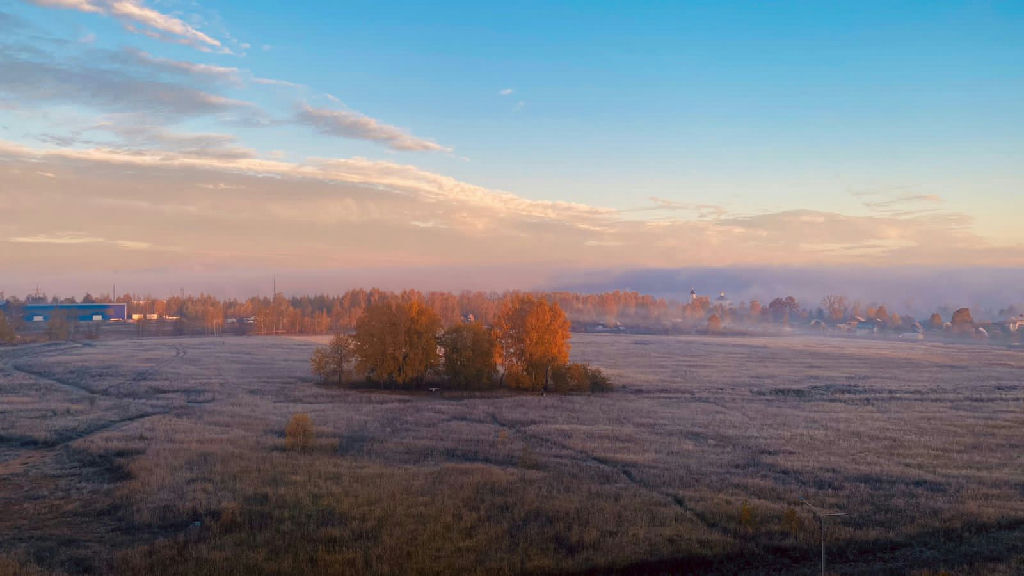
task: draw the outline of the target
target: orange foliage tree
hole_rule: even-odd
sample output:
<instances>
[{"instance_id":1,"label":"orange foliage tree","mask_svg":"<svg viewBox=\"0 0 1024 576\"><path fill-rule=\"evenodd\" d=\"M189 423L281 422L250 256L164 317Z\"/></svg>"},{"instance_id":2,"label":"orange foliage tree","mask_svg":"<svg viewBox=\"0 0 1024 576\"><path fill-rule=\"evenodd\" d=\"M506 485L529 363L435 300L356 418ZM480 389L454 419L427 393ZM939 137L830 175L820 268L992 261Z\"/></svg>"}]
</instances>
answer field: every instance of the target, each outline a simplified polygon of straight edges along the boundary
<instances>
[{"instance_id":1,"label":"orange foliage tree","mask_svg":"<svg viewBox=\"0 0 1024 576\"><path fill-rule=\"evenodd\" d=\"M507 374L518 375L509 380L510 385L536 390L544 389L552 367L567 364L569 357L570 322L558 305L530 295L515 294L506 298L494 327L502 364ZM517 377L524 374L525 378Z\"/></svg>"},{"instance_id":2,"label":"orange foliage tree","mask_svg":"<svg viewBox=\"0 0 1024 576\"><path fill-rule=\"evenodd\" d=\"M417 294L405 295L399 300L387 300L369 305L356 323L356 329L353 337L358 369L383 386L385 382L392 382L400 386L422 383L427 372L438 366L437 336L441 327L441 322L437 314L426 306L421 296Z\"/></svg>"}]
</instances>

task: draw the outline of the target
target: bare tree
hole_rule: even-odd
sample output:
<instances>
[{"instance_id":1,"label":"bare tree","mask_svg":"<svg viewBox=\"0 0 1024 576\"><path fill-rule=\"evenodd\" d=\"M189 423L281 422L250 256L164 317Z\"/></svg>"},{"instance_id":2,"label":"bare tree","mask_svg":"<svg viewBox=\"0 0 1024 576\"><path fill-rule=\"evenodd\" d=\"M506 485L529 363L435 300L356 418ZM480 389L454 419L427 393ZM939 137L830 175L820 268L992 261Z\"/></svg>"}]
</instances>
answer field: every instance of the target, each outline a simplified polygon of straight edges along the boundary
<instances>
[{"instance_id":1,"label":"bare tree","mask_svg":"<svg viewBox=\"0 0 1024 576\"><path fill-rule=\"evenodd\" d=\"M839 323L843 321L847 315L849 308L848 303L845 297L841 295L829 294L822 299L822 306L832 323Z\"/></svg>"}]
</instances>

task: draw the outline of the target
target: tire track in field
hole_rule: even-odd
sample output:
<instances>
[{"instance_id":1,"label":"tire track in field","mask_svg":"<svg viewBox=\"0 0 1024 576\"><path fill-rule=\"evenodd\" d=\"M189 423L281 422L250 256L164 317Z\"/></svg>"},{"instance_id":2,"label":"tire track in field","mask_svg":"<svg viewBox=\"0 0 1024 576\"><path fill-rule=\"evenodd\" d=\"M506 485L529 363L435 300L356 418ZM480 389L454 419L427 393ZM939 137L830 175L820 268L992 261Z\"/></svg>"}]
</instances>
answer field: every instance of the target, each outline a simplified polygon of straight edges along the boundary
<instances>
[{"instance_id":1,"label":"tire track in field","mask_svg":"<svg viewBox=\"0 0 1024 576\"><path fill-rule=\"evenodd\" d=\"M104 419L94 425L54 432L53 439L23 441L19 442L28 452L18 458L0 464L0 474L7 474L22 467L30 461L52 457L57 450L76 441L104 432L124 427L133 422L152 417L167 414L174 410L170 407L160 407L148 405L144 411L130 416ZM72 381L61 379L20 366L13 361L10 354L2 354L0 358L0 365L12 372L21 374L36 382L44 382L65 390L89 396L90 398L103 397L126 402L129 408L139 400L118 394L113 390L121 386L111 387L105 390L94 390ZM29 360L57 354L81 347L81 344L70 344L59 346L47 346L28 350L31 354L26 355L24 349L20 350L19 360ZM173 357L166 359L146 370L154 372L159 369L183 358L187 353L184 346L174 345L175 353Z\"/></svg>"},{"instance_id":2,"label":"tire track in field","mask_svg":"<svg viewBox=\"0 0 1024 576\"><path fill-rule=\"evenodd\" d=\"M554 439L529 432L522 427L510 425L501 421L493 411L490 415L492 424L528 439L567 451L584 461L595 465L604 469L618 473L627 483L646 492L654 494L670 502L686 514L710 530L733 540L736 536L733 531L710 519L688 504L681 495L663 491L637 477L628 467L620 465L612 461L598 457L590 453Z\"/></svg>"},{"instance_id":3,"label":"tire track in field","mask_svg":"<svg viewBox=\"0 0 1024 576\"><path fill-rule=\"evenodd\" d=\"M153 379L162 369L180 361L187 356L187 350L184 345L173 344L174 355L132 374L124 381L101 390L88 388L71 380L65 379L28 368L12 360L6 355L2 356L3 365L12 370L38 380L42 380L70 390L90 395L126 400L144 398L130 394L130 385ZM37 360L41 357L53 355L72 349L82 347L81 343L55 348L47 348L27 356L23 355L17 360ZM162 394L154 391L153 396Z\"/></svg>"},{"instance_id":4,"label":"tire track in field","mask_svg":"<svg viewBox=\"0 0 1024 576\"><path fill-rule=\"evenodd\" d=\"M178 362L187 355L187 350L184 345L173 344L174 351L174 355L158 362L131 375L129 382L139 382L152 379L159 371L166 367Z\"/></svg>"},{"instance_id":5,"label":"tire track in field","mask_svg":"<svg viewBox=\"0 0 1024 576\"><path fill-rule=\"evenodd\" d=\"M34 371L14 364L6 366L14 372L20 373L37 381L45 381L59 387L68 389L77 392L95 396L111 396L101 391L92 390L77 384L57 379L44 373Z\"/></svg>"},{"instance_id":6,"label":"tire track in field","mask_svg":"<svg viewBox=\"0 0 1024 576\"><path fill-rule=\"evenodd\" d=\"M69 437L53 442L42 441L31 447L26 447L27 453L17 458L4 462L0 462L0 477L12 475L22 470L33 462L55 457L61 449L72 443L100 433L125 427L131 423L152 417L166 414L171 411L159 411L140 414L105 422L82 431L66 435Z\"/></svg>"}]
</instances>

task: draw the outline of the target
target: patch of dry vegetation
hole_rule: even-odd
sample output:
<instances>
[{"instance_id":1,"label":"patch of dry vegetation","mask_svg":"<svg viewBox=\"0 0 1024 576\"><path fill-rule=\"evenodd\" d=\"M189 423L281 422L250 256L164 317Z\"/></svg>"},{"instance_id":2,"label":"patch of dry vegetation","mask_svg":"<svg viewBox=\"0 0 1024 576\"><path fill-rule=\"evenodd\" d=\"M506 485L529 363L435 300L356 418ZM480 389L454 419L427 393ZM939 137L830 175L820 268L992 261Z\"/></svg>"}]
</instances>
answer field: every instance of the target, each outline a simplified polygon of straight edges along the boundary
<instances>
[{"instance_id":1,"label":"patch of dry vegetation","mask_svg":"<svg viewBox=\"0 0 1024 576\"><path fill-rule=\"evenodd\" d=\"M293 414L285 429L286 447L292 450L306 451L311 448L315 440L315 430L312 420L308 414L303 413Z\"/></svg>"},{"instance_id":2,"label":"patch of dry vegetation","mask_svg":"<svg viewBox=\"0 0 1024 576\"><path fill-rule=\"evenodd\" d=\"M318 386L307 373L314 342L279 338L202 338L43 345L0 350L0 550L0 574L52 570L69 573L186 574L694 573L815 574L818 528L797 499L849 514L828 526L830 570L837 574L1019 574L1024 568L1024 385L1024 356L1014 352L948 345L787 339L685 338L584 335L573 338L573 360L599 366L621 385L611 394L528 396L478 393L404 394ZM289 450L288 419L305 413L317 428L303 450Z\"/></svg>"}]
</instances>

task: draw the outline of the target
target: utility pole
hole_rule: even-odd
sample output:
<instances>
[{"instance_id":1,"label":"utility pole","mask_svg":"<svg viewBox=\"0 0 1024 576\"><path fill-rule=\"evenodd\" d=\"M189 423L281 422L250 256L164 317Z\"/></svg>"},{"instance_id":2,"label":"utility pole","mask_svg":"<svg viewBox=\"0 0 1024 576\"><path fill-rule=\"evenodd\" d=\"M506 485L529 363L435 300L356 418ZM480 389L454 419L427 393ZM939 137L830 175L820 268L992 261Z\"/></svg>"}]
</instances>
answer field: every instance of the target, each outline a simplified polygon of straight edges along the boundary
<instances>
[{"instance_id":1,"label":"utility pole","mask_svg":"<svg viewBox=\"0 0 1024 576\"><path fill-rule=\"evenodd\" d=\"M825 517L835 517L844 516L847 514L842 512L821 510L813 506L803 498L801 496L800 501L810 509L814 515L818 518L820 525L821 553L821 576L825 576L826 572L825 535Z\"/></svg>"}]
</instances>

